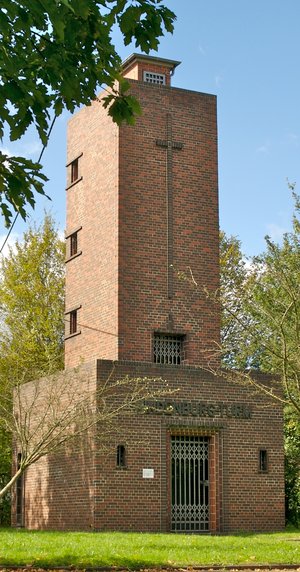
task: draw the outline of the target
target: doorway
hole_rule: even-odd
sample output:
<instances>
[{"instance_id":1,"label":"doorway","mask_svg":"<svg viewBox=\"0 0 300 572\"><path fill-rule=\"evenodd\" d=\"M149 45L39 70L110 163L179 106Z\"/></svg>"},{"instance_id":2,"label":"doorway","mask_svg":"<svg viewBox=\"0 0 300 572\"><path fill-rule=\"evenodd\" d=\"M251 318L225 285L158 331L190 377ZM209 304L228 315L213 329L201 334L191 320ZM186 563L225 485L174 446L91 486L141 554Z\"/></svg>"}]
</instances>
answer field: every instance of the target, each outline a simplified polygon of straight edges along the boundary
<instances>
[{"instance_id":1,"label":"doorway","mask_svg":"<svg viewBox=\"0 0 300 572\"><path fill-rule=\"evenodd\" d=\"M189 435L171 435L171 530L175 532L204 532L209 531L209 520L210 516L209 512L209 437L205 436Z\"/></svg>"}]
</instances>

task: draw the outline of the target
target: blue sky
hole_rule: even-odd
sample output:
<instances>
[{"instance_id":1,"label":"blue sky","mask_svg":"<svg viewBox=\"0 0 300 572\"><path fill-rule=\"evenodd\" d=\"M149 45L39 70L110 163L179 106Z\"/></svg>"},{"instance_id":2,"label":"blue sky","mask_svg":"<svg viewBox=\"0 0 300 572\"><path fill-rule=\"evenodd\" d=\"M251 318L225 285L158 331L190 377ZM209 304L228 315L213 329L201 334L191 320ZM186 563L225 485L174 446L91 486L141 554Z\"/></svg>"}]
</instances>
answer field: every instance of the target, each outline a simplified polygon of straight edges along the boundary
<instances>
[{"instance_id":1,"label":"blue sky","mask_svg":"<svg viewBox=\"0 0 300 572\"><path fill-rule=\"evenodd\" d=\"M245 255L255 255L264 250L264 235L269 234L275 241L280 241L282 233L290 229L292 202L286 179L297 183L300 194L300 60L300 37L299 33L300 0L165 0L165 4L178 15L174 33L162 39L158 56L182 61L173 78L173 86L216 94L218 99L220 224L220 228L240 238ZM56 123L43 159L45 172L50 179L45 191L52 197L51 203L38 196L35 212L30 211L28 220L41 222L45 208L50 209L62 231L65 225L65 140L67 116L66 112ZM40 147L36 133L32 129L23 141L12 144L5 139L1 146L16 154L22 153L33 159L37 159ZM125 47L117 30L113 39L123 60L137 49L133 46ZM20 218L13 231L19 235L27 228ZM0 232L1 238L7 232L1 224Z\"/></svg>"}]
</instances>

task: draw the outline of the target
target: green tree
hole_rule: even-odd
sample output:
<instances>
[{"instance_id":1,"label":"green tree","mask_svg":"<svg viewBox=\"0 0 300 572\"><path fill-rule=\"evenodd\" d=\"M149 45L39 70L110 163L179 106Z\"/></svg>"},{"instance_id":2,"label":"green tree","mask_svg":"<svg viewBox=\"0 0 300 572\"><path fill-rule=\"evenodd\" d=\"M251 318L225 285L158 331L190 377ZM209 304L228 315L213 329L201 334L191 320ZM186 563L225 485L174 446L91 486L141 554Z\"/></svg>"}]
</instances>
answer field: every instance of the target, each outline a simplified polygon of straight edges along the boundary
<instances>
[{"instance_id":1,"label":"green tree","mask_svg":"<svg viewBox=\"0 0 300 572\"><path fill-rule=\"evenodd\" d=\"M13 387L34 378L51 373L63 367L64 299L64 243L60 239L52 218L48 214L40 227L30 228L2 260L0 264L0 305L1 311L0 352L0 388L2 405L6 406L7 414L11 412ZM11 457L12 425L7 425L3 416L0 422L0 490L9 481L11 472ZM0 502L0 524L7 523L10 515L9 510L9 492Z\"/></svg>"},{"instance_id":2,"label":"green tree","mask_svg":"<svg viewBox=\"0 0 300 572\"><path fill-rule=\"evenodd\" d=\"M296 524L300 524L300 279L299 269L300 251L300 205L299 196L293 194L295 205L292 231L284 235L281 244L277 244L266 236L266 249L264 253L252 259L249 271L244 273L241 253L238 241L234 238L221 237L221 297L223 305L223 341L222 353L224 367L246 368L246 370L228 370L228 376L238 381L247 382L260 391L283 403L285 414L285 462L287 513L288 518ZM253 370L269 373L269 383L263 383Z\"/></svg>"},{"instance_id":3,"label":"green tree","mask_svg":"<svg viewBox=\"0 0 300 572\"><path fill-rule=\"evenodd\" d=\"M266 236L266 250L263 254L252 259L251 269L241 291L241 306L242 312L236 315L236 319L244 326L244 335L239 346L240 356L251 369L255 368L273 375L273 382L270 387L261 384L260 389L273 398L281 401L291 407L297 417L300 418L300 292L299 270L300 250L300 226L299 217L300 207L299 198L294 194L295 206L292 231L283 236L282 244L277 244ZM281 384L281 392L277 391L279 379ZM247 344L243 343L244 338L248 340Z\"/></svg>"},{"instance_id":4,"label":"green tree","mask_svg":"<svg viewBox=\"0 0 300 572\"><path fill-rule=\"evenodd\" d=\"M0 306L1 310L0 353L0 511L0 525L9 515L9 493L17 478L31 465L47 454L56 452L68 444L73 444L82 438L86 443L96 424L100 434L104 436L116 432L120 413L138 407L145 399L170 394L166 381L160 379L132 378L126 377L113 381L111 376L96 389L88 369L60 371L63 367L64 310L64 270L65 250L52 218L47 214L39 227L30 228L2 260L0 266ZM21 458L20 465L11 476L11 451L12 435L14 435Z\"/></svg>"},{"instance_id":5,"label":"green tree","mask_svg":"<svg viewBox=\"0 0 300 572\"><path fill-rule=\"evenodd\" d=\"M64 289L65 271L64 266L65 252L64 243L59 236L53 219L47 214L41 226L30 228L24 235L22 240L16 242L15 246L9 250L8 256L2 258L0 266L0 305L2 314L1 319L0 344L0 370L2 377L11 377L25 381L62 369L63 365L64 300Z\"/></svg>"},{"instance_id":6,"label":"green tree","mask_svg":"<svg viewBox=\"0 0 300 572\"><path fill-rule=\"evenodd\" d=\"M289 521L298 526L300 525L300 423L290 411L289 408L286 408L285 417L285 476L286 498L286 514Z\"/></svg>"},{"instance_id":7,"label":"green tree","mask_svg":"<svg viewBox=\"0 0 300 572\"><path fill-rule=\"evenodd\" d=\"M98 448L111 446L111 438L115 439L119 432L119 416L138 409L145 411L144 401L154 397L168 396L172 393L166 381L160 378L145 378L125 376L118 380L113 377L114 365L106 380L96 384L93 371L83 365L81 368L65 370L46 377L33 380L29 383L19 383L10 378L10 389L2 397L0 403L0 435L3 428L6 433L14 434L16 447L20 460L17 467L14 463L14 473L7 476L6 481L0 490L0 503L17 479L27 468L48 454L54 454L72 445L75 454L84 447L89 448L95 446L95 436Z\"/></svg>"},{"instance_id":8,"label":"green tree","mask_svg":"<svg viewBox=\"0 0 300 572\"><path fill-rule=\"evenodd\" d=\"M118 124L124 120L132 124L135 114L140 112L139 103L128 93L129 83L120 77L120 59L112 42L111 36L114 25L119 27L126 46L133 40L138 48L147 53L158 48L159 39L165 31L172 32L175 15L158 0L13 0L0 9L0 139L7 127L11 141L19 139L31 124L35 126L43 145L47 144L50 121L65 109L73 112L76 107L82 104L88 105L95 99L100 85L106 86L109 90L103 104L109 107L109 113ZM44 194L43 185L46 179L41 170L41 165L22 157L9 156L0 151L0 207L7 223L11 220L13 210L19 212L25 219L27 202L34 207L34 191Z\"/></svg>"},{"instance_id":9,"label":"green tree","mask_svg":"<svg viewBox=\"0 0 300 572\"><path fill-rule=\"evenodd\" d=\"M11 473L11 436L9 432L0 426L0 490L4 487ZM8 492L0 501L0 527L4 525L10 525L10 493Z\"/></svg>"},{"instance_id":10,"label":"green tree","mask_svg":"<svg viewBox=\"0 0 300 572\"><path fill-rule=\"evenodd\" d=\"M235 236L227 236L224 231L220 231L220 295L222 307L221 321L222 359L224 367L245 367L244 358L240 355L239 348L241 339L244 334L247 318L243 309L243 293L247 280L248 275L246 265L246 261L241 249L241 243Z\"/></svg>"}]
</instances>

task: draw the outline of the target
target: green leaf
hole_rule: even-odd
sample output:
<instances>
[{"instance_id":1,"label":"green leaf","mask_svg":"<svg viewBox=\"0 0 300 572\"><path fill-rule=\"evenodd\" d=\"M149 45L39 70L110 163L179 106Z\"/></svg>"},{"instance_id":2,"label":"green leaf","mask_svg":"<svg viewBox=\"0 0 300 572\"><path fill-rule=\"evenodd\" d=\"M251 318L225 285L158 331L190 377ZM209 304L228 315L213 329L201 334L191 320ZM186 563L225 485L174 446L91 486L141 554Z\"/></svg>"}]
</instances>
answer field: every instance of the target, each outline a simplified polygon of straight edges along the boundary
<instances>
[{"instance_id":1,"label":"green leaf","mask_svg":"<svg viewBox=\"0 0 300 572\"><path fill-rule=\"evenodd\" d=\"M115 80L120 72L120 59L112 42L113 25L119 25L125 43L134 42L148 53L150 49L158 47L158 41L165 30L173 31L174 14L160 1L150 0L67 0L16 0L5 3L5 10L0 10L1 41L0 46L0 64L3 81L0 87L0 137L3 137L3 125L7 125L10 139L14 141L20 138L30 126L34 126L43 144L46 145L51 112L60 115L64 108L71 112L81 105L89 105L96 98L100 84L114 88ZM27 201L33 201L34 193L42 191L40 171L37 179L36 172L24 172L22 177L20 170L25 168L20 161L14 172L20 183L18 193L22 199L13 201L8 185L10 174L5 169L0 174L0 189L4 194L2 202L12 206L18 204L20 215L25 216ZM140 109L136 101L128 97L129 81L119 78L121 97L115 93L104 99L104 104L114 121L120 124L124 121L132 125ZM7 221L10 214L4 208L4 215ZM13 188L17 182L13 179ZM29 193L32 185L33 193Z\"/></svg>"}]
</instances>

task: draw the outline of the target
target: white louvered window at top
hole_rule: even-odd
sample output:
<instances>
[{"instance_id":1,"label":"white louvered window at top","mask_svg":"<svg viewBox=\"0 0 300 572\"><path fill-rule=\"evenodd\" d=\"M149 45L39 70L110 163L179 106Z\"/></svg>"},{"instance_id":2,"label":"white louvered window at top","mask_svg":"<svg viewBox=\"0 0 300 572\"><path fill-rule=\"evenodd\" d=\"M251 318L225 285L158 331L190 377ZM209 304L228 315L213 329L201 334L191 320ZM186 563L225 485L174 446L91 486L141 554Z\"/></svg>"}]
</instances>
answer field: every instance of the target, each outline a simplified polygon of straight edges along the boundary
<instances>
[{"instance_id":1,"label":"white louvered window at top","mask_svg":"<svg viewBox=\"0 0 300 572\"><path fill-rule=\"evenodd\" d=\"M166 81L166 76L163 74L162 74L151 72L144 71L143 78L145 83L146 82L151 83L159 85L165 85Z\"/></svg>"}]
</instances>

